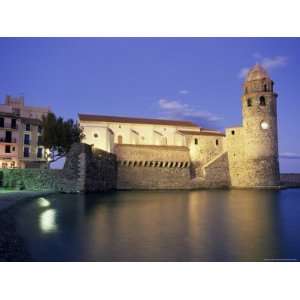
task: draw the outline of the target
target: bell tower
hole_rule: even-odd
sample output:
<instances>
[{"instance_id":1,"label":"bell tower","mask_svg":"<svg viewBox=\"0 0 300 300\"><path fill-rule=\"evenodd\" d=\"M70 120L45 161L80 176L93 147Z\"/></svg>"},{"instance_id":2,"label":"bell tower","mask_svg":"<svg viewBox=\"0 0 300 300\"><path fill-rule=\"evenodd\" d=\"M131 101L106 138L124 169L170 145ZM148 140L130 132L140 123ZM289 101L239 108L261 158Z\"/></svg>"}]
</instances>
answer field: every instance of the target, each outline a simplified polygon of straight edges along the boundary
<instances>
[{"instance_id":1,"label":"bell tower","mask_svg":"<svg viewBox=\"0 0 300 300\"><path fill-rule=\"evenodd\" d=\"M280 185L280 178L278 156L277 112L277 94L273 91L274 84L265 69L257 63L248 73L243 86L242 106L243 124L244 148L244 166L246 169L246 180L249 186L258 187L272 187Z\"/></svg>"}]
</instances>

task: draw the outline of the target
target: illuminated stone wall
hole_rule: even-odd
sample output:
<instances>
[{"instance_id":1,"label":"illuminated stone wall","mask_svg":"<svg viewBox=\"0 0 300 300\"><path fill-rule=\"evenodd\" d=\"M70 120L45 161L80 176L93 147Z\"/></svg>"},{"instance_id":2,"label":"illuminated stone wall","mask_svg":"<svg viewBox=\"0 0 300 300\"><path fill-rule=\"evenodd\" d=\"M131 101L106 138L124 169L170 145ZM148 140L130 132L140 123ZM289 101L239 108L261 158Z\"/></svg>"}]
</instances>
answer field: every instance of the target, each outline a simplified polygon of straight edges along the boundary
<instances>
[{"instance_id":1,"label":"illuminated stone wall","mask_svg":"<svg viewBox=\"0 0 300 300\"><path fill-rule=\"evenodd\" d=\"M36 190L59 190L61 174L63 172L60 170L38 169L2 169L0 172L0 178L1 186L7 188L17 189Z\"/></svg>"},{"instance_id":2,"label":"illuminated stone wall","mask_svg":"<svg viewBox=\"0 0 300 300\"><path fill-rule=\"evenodd\" d=\"M117 189L186 189L190 187L190 180L191 176L190 171L190 162L189 151L188 147L174 146L134 145L116 145L115 150L118 162L118 168Z\"/></svg>"},{"instance_id":3,"label":"illuminated stone wall","mask_svg":"<svg viewBox=\"0 0 300 300\"><path fill-rule=\"evenodd\" d=\"M224 151L223 147L223 143L224 137L219 135L191 135L186 137L188 148L189 146L190 152L190 156L192 161L197 163L198 166L202 166L207 163L213 159L218 155ZM197 143L195 145L195 141L196 139Z\"/></svg>"},{"instance_id":4,"label":"illuminated stone wall","mask_svg":"<svg viewBox=\"0 0 300 300\"><path fill-rule=\"evenodd\" d=\"M228 128L226 131L225 148L228 153L229 167L231 182L231 186L235 187L246 188L250 187L255 188L261 188L276 187L280 185L280 178L278 156L277 110L277 95L273 89L273 82L269 77L266 71L261 67L257 65L248 73L243 87L244 91L242 97L242 109L243 121L241 127Z\"/></svg>"},{"instance_id":5,"label":"illuminated stone wall","mask_svg":"<svg viewBox=\"0 0 300 300\"><path fill-rule=\"evenodd\" d=\"M7 188L33 190L51 190L59 192L71 193L104 191L112 189L116 187L116 160L114 155L101 150L97 150L93 152L91 146L84 144L74 144L67 156L63 170L45 169L2 169L0 172L0 185Z\"/></svg>"}]
</instances>

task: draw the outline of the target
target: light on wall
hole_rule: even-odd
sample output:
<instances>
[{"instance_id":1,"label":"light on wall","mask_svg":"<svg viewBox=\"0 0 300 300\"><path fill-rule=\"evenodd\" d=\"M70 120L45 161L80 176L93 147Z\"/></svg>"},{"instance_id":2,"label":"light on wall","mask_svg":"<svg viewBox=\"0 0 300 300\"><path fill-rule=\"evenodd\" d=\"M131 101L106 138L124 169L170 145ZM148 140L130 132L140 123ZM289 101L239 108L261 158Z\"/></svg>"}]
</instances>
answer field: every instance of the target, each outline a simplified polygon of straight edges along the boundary
<instances>
[{"instance_id":1,"label":"light on wall","mask_svg":"<svg viewBox=\"0 0 300 300\"><path fill-rule=\"evenodd\" d=\"M261 128L264 130L269 129L269 125L266 121L262 121L264 122L261 122Z\"/></svg>"}]
</instances>

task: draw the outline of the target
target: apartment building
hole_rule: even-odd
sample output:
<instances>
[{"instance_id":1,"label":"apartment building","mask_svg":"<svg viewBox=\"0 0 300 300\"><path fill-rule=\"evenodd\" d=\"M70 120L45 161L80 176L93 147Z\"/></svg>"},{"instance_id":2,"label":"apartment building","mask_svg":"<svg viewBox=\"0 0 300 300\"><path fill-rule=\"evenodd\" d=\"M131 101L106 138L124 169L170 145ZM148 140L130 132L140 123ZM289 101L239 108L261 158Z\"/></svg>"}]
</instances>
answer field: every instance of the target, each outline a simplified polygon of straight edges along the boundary
<instances>
[{"instance_id":1,"label":"apartment building","mask_svg":"<svg viewBox=\"0 0 300 300\"><path fill-rule=\"evenodd\" d=\"M45 107L38 107L26 106L24 100L23 96L14 97L12 96L6 96L3 104L0 104L0 168L39 168L46 167L45 149L41 144L41 137L42 131L41 120L43 115L47 115L50 109Z\"/></svg>"}]
</instances>

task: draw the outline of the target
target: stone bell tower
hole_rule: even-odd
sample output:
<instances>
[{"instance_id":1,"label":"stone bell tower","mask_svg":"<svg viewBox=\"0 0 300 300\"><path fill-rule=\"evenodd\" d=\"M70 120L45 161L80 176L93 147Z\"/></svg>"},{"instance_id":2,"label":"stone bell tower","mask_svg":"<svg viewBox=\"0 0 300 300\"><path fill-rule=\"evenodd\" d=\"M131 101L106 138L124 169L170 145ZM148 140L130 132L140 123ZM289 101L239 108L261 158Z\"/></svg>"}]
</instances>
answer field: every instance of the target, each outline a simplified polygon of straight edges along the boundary
<instances>
[{"instance_id":1,"label":"stone bell tower","mask_svg":"<svg viewBox=\"0 0 300 300\"><path fill-rule=\"evenodd\" d=\"M278 156L277 112L277 95L273 89L274 84L265 69L256 64L248 73L243 86L244 91L242 98L243 127L244 145L244 165L247 185L255 187L272 187L280 185L280 178Z\"/></svg>"}]
</instances>

